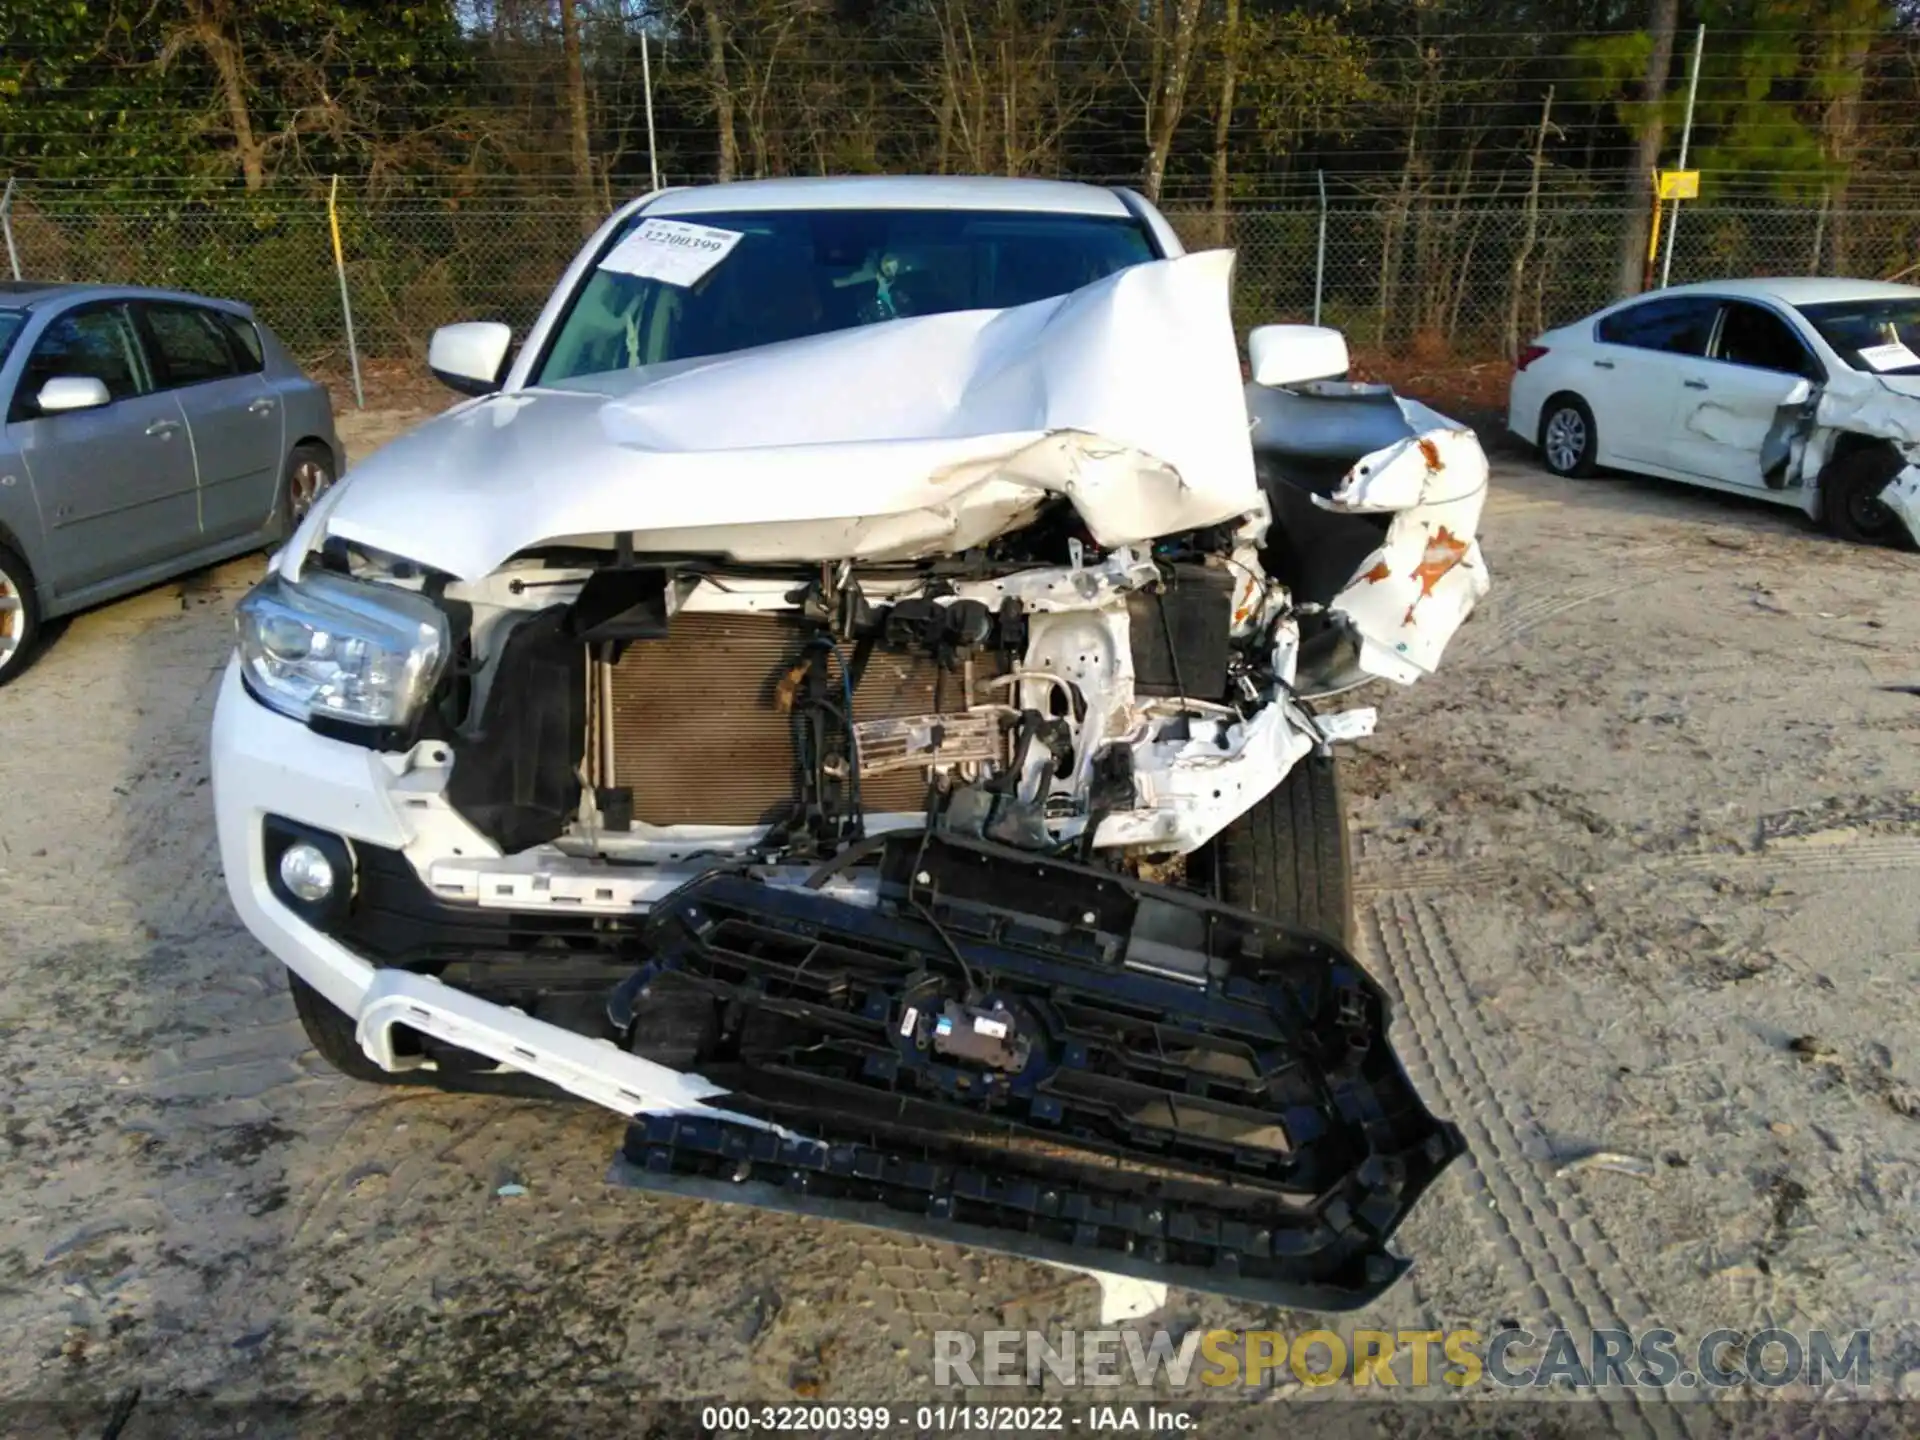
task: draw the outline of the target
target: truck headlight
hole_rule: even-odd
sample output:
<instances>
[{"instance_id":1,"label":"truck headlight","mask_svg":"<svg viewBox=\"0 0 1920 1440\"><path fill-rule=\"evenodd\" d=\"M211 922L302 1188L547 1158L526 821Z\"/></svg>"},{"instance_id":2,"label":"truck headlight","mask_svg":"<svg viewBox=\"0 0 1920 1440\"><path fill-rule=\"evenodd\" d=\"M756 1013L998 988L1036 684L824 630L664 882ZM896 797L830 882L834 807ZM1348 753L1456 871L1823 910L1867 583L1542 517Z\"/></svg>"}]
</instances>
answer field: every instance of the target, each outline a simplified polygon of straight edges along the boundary
<instances>
[{"instance_id":1,"label":"truck headlight","mask_svg":"<svg viewBox=\"0 0 1920 1440\"><path fill-rule=\"evenodd\" d=\"M329 718L355 726L406 728L436 685L450 649L447 617L431 600L413 592L310 571L296 584L272 574L243 599L237 610L238 645L244 676L252 693L266 705L298 720Z\"/></svg>"}]
</instances>

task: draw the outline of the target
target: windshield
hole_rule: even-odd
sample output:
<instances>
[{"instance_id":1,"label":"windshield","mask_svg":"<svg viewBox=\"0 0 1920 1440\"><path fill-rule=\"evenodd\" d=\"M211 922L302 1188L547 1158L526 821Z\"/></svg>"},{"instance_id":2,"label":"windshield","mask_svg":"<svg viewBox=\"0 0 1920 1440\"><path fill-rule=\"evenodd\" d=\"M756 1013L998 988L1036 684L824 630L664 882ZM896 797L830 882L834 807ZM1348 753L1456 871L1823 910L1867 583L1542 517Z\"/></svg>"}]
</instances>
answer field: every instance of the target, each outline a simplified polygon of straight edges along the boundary
<instances>
[{"instance_id":1,"label":"windshield","mask_svg":"<svg viewBox=\"0 0 1920 1440\"><path fill-rule=\"evenodd\" d=\"M16 336L24 325L27 316L25 311L10 309L0 309L0 364L4 364Z\"/></svg>"},{"instance_id":2,"label":"windshield","mask_svg":"<svg viewBox=\"0 0 1920 1440\"><path fill-rule=\"evenodd\" d=\"M1888 374L1920 374L1920 297L1831 302L1797 307L1845 363L1855 370Z\"/></svg>"},{"instance_id":3,"label":"windshield","mask_svg":"<svg viewBox=\"0 0 1920 1440\"><path fill-rule=\"evenodd\" d=\"M576 377L719 354L901 317L1014 306L1067 293L1126 267L1156 258L1145 234L1131 219L1030 213L871 210L720 213L670 217L742 235L730 252L690 287L598 267L578 289L550 345L534 383L550 384ZM614 245L648 217L637 215L615 236Z\"/></svg>"}]
</instances>

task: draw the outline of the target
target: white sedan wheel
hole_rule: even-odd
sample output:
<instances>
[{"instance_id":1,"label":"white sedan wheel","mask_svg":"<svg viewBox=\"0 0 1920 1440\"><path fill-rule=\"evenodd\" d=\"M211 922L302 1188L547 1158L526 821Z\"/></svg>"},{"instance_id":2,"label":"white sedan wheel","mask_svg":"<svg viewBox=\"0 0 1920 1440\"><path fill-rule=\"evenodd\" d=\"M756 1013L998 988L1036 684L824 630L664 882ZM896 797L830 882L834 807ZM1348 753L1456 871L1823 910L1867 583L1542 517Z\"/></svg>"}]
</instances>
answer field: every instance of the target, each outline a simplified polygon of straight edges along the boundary
<instances>
[{"instance_id":1,"label":"white sedan wheel","mask_svg":"<svg viewBox=\"0 0 1920 1440\"><path fill-rule=\"evenodd\" d=\"M1558 474L1571 475L1578 473L1586 464L1593 438L1590 420L1584 408L1570 401L1563 401L1550 412L1541 433L1541 452L1549 469Z\"/></svg>"}]
</instances>

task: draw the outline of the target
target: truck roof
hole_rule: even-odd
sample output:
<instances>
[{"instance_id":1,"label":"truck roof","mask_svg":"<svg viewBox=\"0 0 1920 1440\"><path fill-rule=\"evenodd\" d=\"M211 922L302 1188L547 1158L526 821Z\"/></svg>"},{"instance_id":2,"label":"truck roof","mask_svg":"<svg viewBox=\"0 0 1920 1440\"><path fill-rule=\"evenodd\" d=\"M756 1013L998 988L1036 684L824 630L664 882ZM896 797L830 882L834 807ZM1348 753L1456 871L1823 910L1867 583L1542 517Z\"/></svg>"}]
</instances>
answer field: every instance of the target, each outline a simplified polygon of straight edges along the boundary
<instances>
[{"instance_id":1,"label":"truck roof","mask_svg":"<svg viewBox=\"0 0 1920 1440\"><path fill-rule=\"evenodd\" d=\"M1027 178L943 176L859 176L759 179L671 189L660 192L644 206L646 215L663 216L767 210L899 209L1014 211L1128 218L1130 211L1118 192L1091 184Z\"/></svg>"}]
</instances>

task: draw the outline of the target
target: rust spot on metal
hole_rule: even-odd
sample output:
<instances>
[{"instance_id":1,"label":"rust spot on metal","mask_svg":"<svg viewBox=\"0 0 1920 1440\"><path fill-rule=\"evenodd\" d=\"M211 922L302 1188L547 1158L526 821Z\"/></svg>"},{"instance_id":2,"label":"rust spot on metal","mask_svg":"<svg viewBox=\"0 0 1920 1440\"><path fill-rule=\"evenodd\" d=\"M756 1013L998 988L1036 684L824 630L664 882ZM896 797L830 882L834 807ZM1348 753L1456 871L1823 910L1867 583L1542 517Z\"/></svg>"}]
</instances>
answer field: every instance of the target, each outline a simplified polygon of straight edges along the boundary
<instances>
[{"instance_id":1,"label":"rust spot on metal","mask_svg":"<svg viewBox=\"0 0 1920 1440\"><path fill-rule=\"evenodd\" d=\"M1420 582L1420 592L1408 607L1403 624L1414 625L1415 611L1420 601L1429 596L1443 577L1464 560L1470 543L1462 540L1443 525L1429 540L1421 562L1411 574Z\"/></svg>"},{"instance_id":2,"label":"rust spot on metal","mask_svg":"<svg viewBox=\"0 0 1920 1440\"><path fill-rule=\"evenodd\" d=\"M775 688L775 709L784 714L790 714L800 687L804 682L811 665L811 661L803 660L787 671Z\"/></svg>"},{"instance_id":3,"label":"rust spot on metal","mask_svg":"<svg viewBox=\"0 0 1920 1440\"><path fill-rule=\"evenodd\" d=\"M1361 578L1370 583L1379 583L1389 578L1391 572L1386 562L1382 560L1365 572Z\"/></svg>"},{"instance_id":4,"label":"rust spot on metal","mask_svg":"<svg viewBox=\"0 0 1920 1440\"><path fill-rule=\"evenodd\" d=\"M1444 468L1444 463L1437 445L1430 437L1423 436L1416 442L1430 473L1440 473Z\"/></svg>"}]
</instances>

